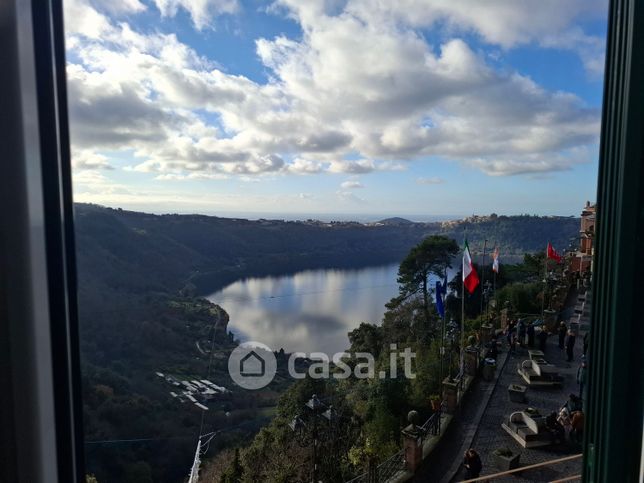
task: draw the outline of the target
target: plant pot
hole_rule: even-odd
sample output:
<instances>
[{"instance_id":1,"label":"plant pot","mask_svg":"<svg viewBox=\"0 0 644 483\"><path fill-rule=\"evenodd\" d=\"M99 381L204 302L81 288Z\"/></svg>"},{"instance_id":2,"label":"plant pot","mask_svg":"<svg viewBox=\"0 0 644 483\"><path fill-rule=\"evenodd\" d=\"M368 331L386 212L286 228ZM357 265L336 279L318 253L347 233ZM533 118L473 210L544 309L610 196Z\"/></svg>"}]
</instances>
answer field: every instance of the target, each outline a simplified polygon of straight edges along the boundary
<instances>
[{"instance_id":1,"label":"plant pot","mask_svg":"<svg viewBox=\"0 0 644 483\"><path fill-rule=\"evenodd\" d=\"M495 453L493 453L494 458L497 468L501 471L507 471L513 469L519 468L520 453L514 454L510 456L506 456Z\"/></svg>"},{"instance_id":2,"label":"plant pot","mask_svg":"<svg viewBox=\"0 0 644 483\"><path fill-rule=\"evenodd\" d=\"M528 388L525 386L515 384L511 384L508 388L509 397L512 402L521 403L525 402L525 394Z\"/></svg>"}]
</instances>

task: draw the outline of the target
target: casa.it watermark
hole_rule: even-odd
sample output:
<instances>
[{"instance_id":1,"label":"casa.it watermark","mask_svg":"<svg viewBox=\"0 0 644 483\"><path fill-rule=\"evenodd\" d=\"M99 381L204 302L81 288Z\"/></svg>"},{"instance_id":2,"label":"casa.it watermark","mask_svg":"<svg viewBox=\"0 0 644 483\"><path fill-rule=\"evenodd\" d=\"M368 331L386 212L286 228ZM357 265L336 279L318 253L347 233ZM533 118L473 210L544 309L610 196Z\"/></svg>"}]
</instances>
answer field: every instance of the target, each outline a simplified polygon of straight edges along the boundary
<instances>
[{"instance_id":1,"label":"casa.it watermark","mask_svg":"<svg viewBox=\"0 0 644 483\"><path fill-rule=\"evenodd\" d=\"M400 375L413 380L416 376L412 368L412 360L417 356L409 347L399 350L396 344L390 344L388 361L389 365L388 370L380 370L376 372L376 359L370 352L339 352L330 357L327 353L315 352L308 354L301 352L295 352L289 355L287 363L287 368L289 376L294 379L303 379L307 377L314 379L347 379L351 377L358 379L396 379ZM228 369L233 382L245 389L253 390L260 389L268 385L274 378L277 372L277 360L274 352L265 344L253 341L249 341L241 344L231 352L228 362Z\"/></svg>"}]
</instances>

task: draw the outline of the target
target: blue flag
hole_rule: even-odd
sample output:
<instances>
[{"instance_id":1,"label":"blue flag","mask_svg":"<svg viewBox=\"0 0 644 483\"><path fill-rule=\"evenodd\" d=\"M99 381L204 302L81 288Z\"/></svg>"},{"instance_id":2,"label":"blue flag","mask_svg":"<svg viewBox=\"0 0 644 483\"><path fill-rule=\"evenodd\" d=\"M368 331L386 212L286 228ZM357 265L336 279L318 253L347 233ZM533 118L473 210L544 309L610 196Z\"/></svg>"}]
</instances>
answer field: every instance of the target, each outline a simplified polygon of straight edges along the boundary
<instances>
[{"instance_id":1,"label":"blue flag","mask_svg":"<svg viewBox=\"0 0 644 483\"><path fill-rule=\"evenodd\" d=\"M436 307L437 311L442 318L446 317L445 316L445 311L443 301L443 297L446 293L446 282L442 284L439 280L436 283Z\"/></svg>"}]
</instances>

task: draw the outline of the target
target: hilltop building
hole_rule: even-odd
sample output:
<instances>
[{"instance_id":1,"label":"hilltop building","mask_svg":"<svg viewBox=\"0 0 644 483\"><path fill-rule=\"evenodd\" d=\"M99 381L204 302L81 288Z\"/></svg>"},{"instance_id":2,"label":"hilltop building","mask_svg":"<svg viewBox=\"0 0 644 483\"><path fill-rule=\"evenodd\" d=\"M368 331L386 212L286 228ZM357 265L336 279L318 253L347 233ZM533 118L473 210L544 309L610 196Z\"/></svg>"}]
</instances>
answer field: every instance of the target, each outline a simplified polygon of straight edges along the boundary
<instances>
[{"instance_id":1,"label":"hilltop building","mask_svg":"<svg viewBox=\"0 0 644 483\"><path fill-rule=\"evenodd\" d=\"M580 241L579 249L573 253L570 267L572 272L577 272L582 274L592 270L592 261L594 253L595 222L596 220L596 204L592 204L588 200L581 214L580 233L579 237Z\"/></svg>"}]
</instances>

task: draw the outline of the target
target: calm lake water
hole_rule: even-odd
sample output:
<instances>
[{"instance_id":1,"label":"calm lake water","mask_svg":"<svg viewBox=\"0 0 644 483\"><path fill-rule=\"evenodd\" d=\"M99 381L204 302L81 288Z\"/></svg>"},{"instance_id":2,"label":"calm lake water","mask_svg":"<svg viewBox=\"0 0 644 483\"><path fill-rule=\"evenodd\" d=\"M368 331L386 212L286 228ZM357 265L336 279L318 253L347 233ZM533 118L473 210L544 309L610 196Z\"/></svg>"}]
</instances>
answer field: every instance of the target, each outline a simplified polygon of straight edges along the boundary
<instances>
[{"instance_id":1,"label":"calm lake water","mask_svg":"<svg viewBox=\"0 0 644 483\"><path fill-rule=\"evenodd\" d=\"M347 333L358 326L361 322L380 323L385 310L384 304L399 292L396 281L398 264L391 265L351 270L314 270L301 272L287 276L252 278L238 281L211 295L207 298L223 307L230 315L229 328L239 340L261 342L276 350L283 347L287 352L300 351L308 353L318 351L330 354L346 350L349 346Z\"/></svg>"}]
</instances>

